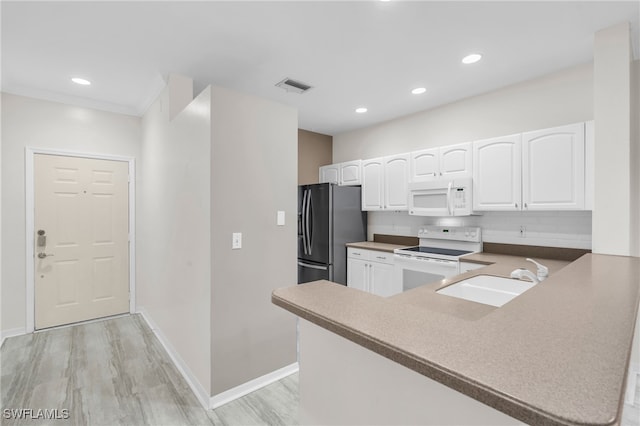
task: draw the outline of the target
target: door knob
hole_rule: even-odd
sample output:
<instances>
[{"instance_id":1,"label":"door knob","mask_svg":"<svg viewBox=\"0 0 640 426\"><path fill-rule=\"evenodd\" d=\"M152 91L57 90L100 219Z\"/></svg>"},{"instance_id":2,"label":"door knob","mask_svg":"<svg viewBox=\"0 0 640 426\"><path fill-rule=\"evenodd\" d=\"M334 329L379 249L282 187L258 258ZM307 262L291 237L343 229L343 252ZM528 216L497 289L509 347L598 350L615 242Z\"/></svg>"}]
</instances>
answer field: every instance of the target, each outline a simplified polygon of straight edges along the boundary
<instances>
[{"instance_id":1,"label":"door knob","mask_svg":"<svg viewBox=\"0 0 640 426\"><path fill-rule=\"evenodd\" d=\"M52 254L40 253L39 252L37 256L39 259L43 259L49 256L55 256Z\"/></svg>"}]
</instances>

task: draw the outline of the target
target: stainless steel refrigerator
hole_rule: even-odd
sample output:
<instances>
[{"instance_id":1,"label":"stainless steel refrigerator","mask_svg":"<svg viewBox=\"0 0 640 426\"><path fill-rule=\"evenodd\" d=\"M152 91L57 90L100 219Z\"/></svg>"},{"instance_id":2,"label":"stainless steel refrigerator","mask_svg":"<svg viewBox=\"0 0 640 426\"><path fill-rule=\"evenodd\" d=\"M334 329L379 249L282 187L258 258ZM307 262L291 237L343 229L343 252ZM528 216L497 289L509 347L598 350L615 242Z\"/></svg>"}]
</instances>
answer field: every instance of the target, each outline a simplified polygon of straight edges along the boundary
<instances>
[{"instance_id":1,"label":"stainless steel refrigerator","mask_svg":"<svg viewBox=\"0 0 640 426\"><path fill-rule=\"evenodd\" d=\"M298 284L323 279L346 285L346 270L347 264L346 243L363 241L367 240L367 217L366 212L361 211L361 188L357 186L340 186L333 184L324 183L299 186L298 193Z\"/></svg>"}]
</instances>

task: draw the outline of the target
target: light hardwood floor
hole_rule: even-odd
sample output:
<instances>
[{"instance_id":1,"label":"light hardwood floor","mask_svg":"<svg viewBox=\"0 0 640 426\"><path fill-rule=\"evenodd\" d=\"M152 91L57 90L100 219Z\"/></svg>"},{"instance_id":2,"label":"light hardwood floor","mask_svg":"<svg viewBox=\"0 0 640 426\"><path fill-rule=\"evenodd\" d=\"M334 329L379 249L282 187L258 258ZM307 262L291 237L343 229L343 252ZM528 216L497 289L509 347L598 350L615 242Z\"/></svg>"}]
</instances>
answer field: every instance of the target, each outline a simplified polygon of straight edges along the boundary
<instances>
[{"instance_id":1,"label":"light hardwood floor","mask_svg":"<svg viewBox=\"0 0 640 426\"><path fill-rule=\"evenodd\" d=\"M295 374L214 410L203 409L159 342L144 320L138 314L41 332L7 339L0 350L2 411L0 420L3 425L43 424L70 425L291 425L298 423L298 376ZM49 421L6 419L4 409L69 409L69 418Z\"/></svg>"},{"instance_id":2,"label":"light hardwood floor","mask_svg":"<svg viewBox=\"0 0 640 426\"><path fill-rule=\"evenodd\" d=\"M297 373L214 410L204 410L145 321L138 314L51 330L7 339L0 350L0 385L3 411L0 415L1 425L187 425L298 425L298 410L299 398ZM5 418L3 409L21 409L69 409L69 418L65 420L18 420ZM625 405L621 424L627 426L640 426L640 381L637 382L634 405Z\"/></svg>"}]
</instances>

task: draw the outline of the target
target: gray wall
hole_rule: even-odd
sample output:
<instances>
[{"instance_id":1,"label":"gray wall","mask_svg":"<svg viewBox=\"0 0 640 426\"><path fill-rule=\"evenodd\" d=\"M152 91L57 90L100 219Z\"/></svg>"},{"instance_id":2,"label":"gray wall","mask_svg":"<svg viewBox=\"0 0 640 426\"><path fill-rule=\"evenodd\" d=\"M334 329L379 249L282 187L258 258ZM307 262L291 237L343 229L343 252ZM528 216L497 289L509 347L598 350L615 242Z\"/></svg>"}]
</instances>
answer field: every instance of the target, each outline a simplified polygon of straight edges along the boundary
<instances>
[{"instance_id":1,"label":"gray wall","mask_svg":"<svg viewBox=\"0 0 640 426\"><path fill-rule=\"evenodd\" d=\"M357 159L365 159L385 155L401 153L419 149L447 145L583 121L593 120L593 65L585 64L477 96L359 130L336 135L333 139L333 163Z\"/></svg>"},{"instance_id":2,"label":"gray wall","mask_svg":"<svg viewBox=\"0 0 640 426\"><path fill-rule=\"evenodd\" d=\"M145 314L164 341L178 356L184 370L201 400L206 400L210 394L210 287L211 276L210 253L210 137L211 133L210 106L210 90L206 90L185 107L187 95L192 92L191 81L182 77L171 76L167 87L146 113L142 122L143 134L137 198L137 307ZM184 107L181 112L176 105Z\"/></svg>"},{"instance_id":3,"label":"gray wall","mask_svg":"<svg viewBox=\"0 0 640 426\"><path fill-rule=\"evenodd\" d=\"M631 113L631 50L629 28L629 23L625 22L599 31L594 35L594 78L595 154L594 158L595 178L594 210L593 217L593 252L602 254L631 255L637 230L637 210L632 212L632 200L637 189L632 181L634 160L632 156L631 139L632 120ZM612 223L616 223L616 232L611 232Z\"/></svg>"},{"instance_id":4,"label":"gray wall","mask_svg":"<svg viewBox=\"0 0 640 426\"><path fill-rule=\"evenodd\" d=\"M332 163L332 146L333 138L331 136L300 129L298 131L298 185L319 183L319 167Z\"/></svg>"},{"instance_id":5,"label":"gray wall","mask_svg":"<svg viewBox=\"0 0 640 426\"><path fill-rule=\"evenodd\" d=\"M586 64L470 98L367 128L334 136L334 162L362 159L475 140L593 119L593 65ZM590 249L591 245L591 211L576 212L488 212L483 215L464 218L429 218L410 216L405 212L370 212L368 230L371 238L373 233L408 235L416 235L419 227L426 224L479 226L483 228L483 237L486 242L580 248ZM524 236L520 233L521 226L526 228Z\"/></svg>"},{"instance_id":6,"label":"gray wall","mask_svg":"<svg viewBox=\"0 0 640 426\"><path fill-rule=\"evenodd\" d=\"M1 329L4 334L23 333L26 326L26 269L25 208L25 147L33 147L72 151L94 154L109 154L139 158L141 131L140 118L2 93L2 234Z\"/></svg>"},{"instance_id":7,"label":"gray wall","mask_svg":"<svg viewBox=\"0 0 640 426\"><path fill-rule=\"evenodd\" d=\"M297 213L297 111L289 107L215 86L212 90L211 213L212 250L211 323L211 378L213 395L296 362L295 318L270 303L271 292L274 288L296 285L297 279L296 257ZM242 232L243 249L231 250L232 232ZM286 226L276 226L276 213L279 209L286 212Z\"/></svg>"}]
</instances>

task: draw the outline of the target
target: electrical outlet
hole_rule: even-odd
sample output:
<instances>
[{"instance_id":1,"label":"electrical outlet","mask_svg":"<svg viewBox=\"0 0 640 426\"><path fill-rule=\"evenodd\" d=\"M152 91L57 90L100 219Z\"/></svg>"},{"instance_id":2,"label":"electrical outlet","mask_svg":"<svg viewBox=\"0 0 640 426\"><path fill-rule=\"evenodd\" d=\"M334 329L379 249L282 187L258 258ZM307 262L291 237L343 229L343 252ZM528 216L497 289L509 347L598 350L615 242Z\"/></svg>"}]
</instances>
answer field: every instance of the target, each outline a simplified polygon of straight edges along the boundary
<instances>
[{"instance_id":1,"label":"electrical outlet","mask_svg":"<svg viewBox=\"0 0 640 426\"><path fill-rule=\"evenodd\" d=\"M520 229L519 236L522 238L526 237L526 227L524 226L520 226Z\"/></svg>"},{"instance_id":2,"label":"electrical outlet","mask_svg":"<svg viewBox=\"0 0 640 426\"><path fill-rule=\"evenodd\" d=\"M240 249L242 246L242 233L233 233L232 236L232 249Z\"/></svg>"}]
</instances>

